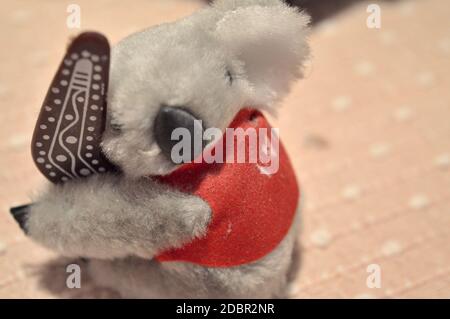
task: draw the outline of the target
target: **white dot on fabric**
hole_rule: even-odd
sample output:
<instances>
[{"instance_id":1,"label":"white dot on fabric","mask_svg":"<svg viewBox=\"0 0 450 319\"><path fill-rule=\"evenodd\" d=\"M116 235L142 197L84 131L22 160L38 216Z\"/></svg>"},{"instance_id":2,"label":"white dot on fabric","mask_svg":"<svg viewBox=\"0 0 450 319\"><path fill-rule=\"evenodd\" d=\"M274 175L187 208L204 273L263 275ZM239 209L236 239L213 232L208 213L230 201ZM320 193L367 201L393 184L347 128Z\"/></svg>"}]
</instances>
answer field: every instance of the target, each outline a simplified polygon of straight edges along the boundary
<instances>
[{"instance_id":1,"label":"white dot on fabric","mask_svg":"<svg viewBox=\"0 0 450 319\"><path fill-rule=\"evenodd\" d=\"M62 86L67 86L68 84L69 83L65 80L61 80L60 83Z\"/></svg>"},{"instance_id":2,"label":"white dot on fabric","mask_svg":"<svg viewBox=\"0 0 450 319\"><path fill-rule=\"evenodd\" d=\"M398 121L404 121L409 119L412 115L412 111L410 108L406 107L401 107L393 111L393 117Z\"/></svg>"},{"instance_id":3,"label":"white dot on fabric","mask_svg":"<svg viewBox=\"0 0 450 319\"><path fill-rule=\"evenodd\" d=\"M333 109L336 111L343 111L347 109L351 106L352 100L349 96L339 96L335 98L334 98L331 104Z\"/></svg>"},{"instance_id":4,"label":"white dot on fabric","mask_svg":"<svg viewBox=\"0 0 450 319\"><path fill-rule=\"evenodd\" d=\"M100 80L101 78L102 77L98 74L95 74L93 77L94 80Z\"/></svg>"},{"instance_id":5,"label":"white dot on fabric","mask_svg":"<svg viewBox=\"0 0 450 319\"><path fill-rule=\"evenodd\" d=\"M3 255L6 251L6 244L5 244L2 242L0 242L0 255Z\"/></svg>"},{"instance_id":6,"label":"white dot on fabric","mask_svg":"<svg viewBox=\"0 0 450 319\"><path fill-rule=\"evenodd\" d=\"M92 121L96 121L97 118L95 116L91 116L88 118Z\"/></svg>"},{"instance_id":7,"label":"white dot on fabric","mask_svg":"<svg viewBox=\"0 0 450 319\"><path fill-rule=\"evenodd\" d=\"M85 56L85 58L90 56L90 53L88 51L84 50L84 52L83 50L81 54L84 58Z\"/></svg>"},{"instance_id":8,"label":"white dot on fabric","mask_svg":"<svg viewBox=\"0 0 450 319\"><path fill-rule=\"evenodd\" d=\"M47 126L43 124L41 124L40 127L40 129L45 129L43 130L47 129Z\"/></svg>"},{"instance_id":9,"label":"white dot on fabric","mask_svg":"<svg viewBox=\"0 0 450 319\"><path fill-rule=\"evenodd\" d=\"M60 92L60 90L58 88L54 87L51 89L52 93L55 93L56 94Z\"/></svg>"},{"instance_id":10,"label":"white dot on fabric","mask_svg":"<svg viewBox=\"0 0 450 319\"><path fill-rule=\"evenodd\" d=\"M357 75L364 76L368 76L374 73L375 68L373 64L371 62L367 61L361 61L354 65L354 70Z\"/></svg>"},{"instance_id":11,"label":"white dot on fabric","mask_svg":"<svg viewBox=\"0 0 450 319\"><path fill-rule=\"evenodd\" d=\"M77 53L73 53L71 56L72 59L75 60L79 58L79 55Z\"/></svg>"},{"instance_id":12,"label":"white dot on fabric","mask_svg":"<svg viewBox=\"0 0 450 319\"><path fill-rule=\"evenodd\" d=\"M38 147L42 147L44 145L40 142L36 142L38 143L34 144Z\"/></svg>"},{"instance_id":13,"label":"white dot on fabric","mask_svg":"<svg viewBox=\"0 0 450 319\"><path fill-rule=\"evenodd\" d=\"M94 159L93 161L92 159L92 164L95 165L96 165L100 162L99 161Z\"/></svg>"},{"instance_id":14,"label":"white dot on fabric","mask_svg":"<svg viewBox=\"0 0 450 319\"><path fill-rule=\"evenodd\" d=\"M61 100L57 99L56 100L55 98L54 103L57 105L61 104Z\"/></svg>"},{"instance_id":15,"label":"white dot on fabric","mask_svg":"<svg viewBox=\"0 0 450 319\"><path fill-rule=\"evenodd\" d=\"M331 236L328 230L324 229L321 229L314 231L310 236L311 243L316 246L320 248L324 248L330 244L331 240Z\"/></svg>"},{"instance_id":16,"label":"white dot on fabric","mask_svg":"<svg viewBox=\"0 0 450 319\"><path fill-rule=\"evenodd\" d=\"M88 141L92 141L93 139L93 137L91 136L87 136L86 139Z\"/></svg>"},{"instance_id":17,"label":"white dot on fabric","mask_svg":"<svg viewBox=\"0 0 450 319\"><path fill-rule=\"evenodd\" d=\"M55 172L51 172L48 174L52 177L55 177L56 175L56 173Z\"/></svg>"},{"instance_id":18,"label":"white dot on fabric","mask_svg":"<svg viewBox=\"0 0 450 319\"><path fill-rule=\"evenodd\" d=\"M54 122L55 120L55 118L53 117L49 117L48 120L50 122Z\"/></svg>"},{"instance_id":19,"label":"white dot on fabric","mask_svg":"<svg viewBox=\"0 0 450 319\"><path fill-rule=\"evenodd\" d=\"M49 112L50 111L53 109L49 106L45 106L44 109Z\"/></svg>"},{"instance_id":20,"label":"white dot on fabric","mask_svg":"<svg viewBox=\"0 0 450 319\"><path fill-rule=\"evenodd\" d=\"M103 68L99 65L96 65L94 68L95 71L100 72L102 69Z\"/></svg>"},{"instance_id":21,"label":"white dot on fabric","mask_svg":"<svg viewBox=\"0 0 450 319\"><path fill-rule=\"evenodd\" d=\"M449 54L450 52L450 38L445 38L438 41L438 48L441 52L445 54Z\"/></svg>"},{"instance_id":22,"label":"white dot on fabric","mask_svg":"<svg viewBox=\"0 0 450 319\"><path fill-rule=\"evenodd\" d=\"M65 114L65 119L68 120L73 120L74 117L72 116L74 115L68 114L66 116Z\"/></svg>"},{"instance_id":23,"label":"white dot on fabric","mask_svg":"<svg viewBox=\"0 0 450 319\"><path fill-rule=\"evenodd\" d=\"M391 256L399 253L402 249L401 245L398 241L394 240L389 240L382 245L381 251L384 256Z\"/></svg>"},{"instance_id":24,"label":"white dot on fabric","mask_svg":"<svg viewBox=\"0 0 450 319\"><path fill-rule=\"evenodd\" d=\"M360 197L361 192L361 188L357 185L347 185L342 191L342 197L348 200L353 200L358 198L359 197Z\"/></svg>"},{"instance_id":25,"label":"white dot on fabric","mask_svg":"<svg viewBox=\"0 0 450 319\"><path fill-rule=\"evenodd\" d=\"M429 199L426 195L422 194L417 194L410 198L409 203L408 203L410 208L418 210L426 208L429 204Z\"/></svg>"},{"instance_id":26,"label":"white dot on fabric","mask_svg":"<svg viewBox=\"0 0 450 319\"><path fill-rule=\"evenodd\" d=\"M89 127L86 129L90 132L92 132L96 129L93 127Z\"/></svg>"},{"instance_id":27,"label":"white dot on fabric","mask_svg":"<svg viewBox=\"0 0 450 319\"><path fill-rule=\"evenodd\" d=\"M91 56L92 61L97 62L99 61L99 56L94 54L94 55Z\"/></svg>"},{"instance_id":28,"label":"white dot on fabric","mask_svg":"<svg viewBox=\"0 0 450 319\"><path fill-rule=\"evenodd\" d=\"M442 154L438 156L437 156L435 160L435 165L440 168L444 169L449 167L450 165L450 154Z\"/></svg>"},{"instance_id":29,"label":"white dot on fabric","mask_svg":"<svg viewBox=\"0 0 450 319\"><path fill-rule=\"evenodd\" d=\"M43 139L45 140L49 140L50 138L50 136L48 135L43 135Z\"/></svg>"},{"instance_id":30,"label":"white dot on fabric","mask_svg":"<svg viewBox=\"0 0 450 319\"><path fill-rule=\"evenodd\" d=\"M41 157L40 157L36 159L37 162L42 164L43 163L45 162L45 159Z\"/></svg>"},{"instance_id":31,"label":"white dot on fabric","mask_svg":"<svg viewBox=\"0 0 450 319\"><path fill-rule=\"evenodd\" d=\"M91 105L91 109L95 111L96 110L98 110L98 106L96 105Z\"/></svg>"},{"instance_id":32,"label":"white dot on fabric","mask_svg":"<svg viewBox=\"0 0 450 319\"><path fill-rule=\"evenodd\" d=\"M380 42L384 45L390 45L394 43L396 39L396 38L395 34L391 31L382 31L380 35Z\"/></svg>"},{"instance_id":33,"label":"white dot on fabric","mask_svg":"<svg viewBox=\"0 0 450 319\"><path fill-rule=\"evenodd\" d=\"M101 87L97 84L93 84L92 87L94 90L97 90Z\"/></svg>"},{"instance_id":34,"label":"white dot on fabric","mask_svg":"<svg viewBox=\"0 0 450 319\"><path fill-rule=\"evenodd\" d=\"M422 72L424 73L419 73L416 77L416 81L418 85L424 87L428 87L432 86L435 82L435 75L430 72Z\"/></svg>"},{"instance_id":35,"label":"white dot on fabric","mask_svg":"<svg viewBox=\"0 0 450 319\"><path fill-rule=\"evenodd\" d=\"M107 170L103 167L99 167L98 171L99 169L99 172L104 172Z\"/></svg>"},{"instance_id":36,"label":"white dot on fabric","mask_svg":"<svg viewBox=\"0 0 450 319\"><path fill-rule=\"evenodd\" d=\"M62 72L63 75L69 75L70 73L71 72L67 69L63 69Z\"/></svg>"},{"instance_id":37,"label":"white dot on fabric","mask_svg":"<svg viewBox=\"0 0 450 319\"><path fill-rule=\"evenodd\" d=\"M371 145L369 151L371 156L377 158L384 156L390 151L390 147L389 144L385 143L378 143Z\"/></svg>"}]
</instances>

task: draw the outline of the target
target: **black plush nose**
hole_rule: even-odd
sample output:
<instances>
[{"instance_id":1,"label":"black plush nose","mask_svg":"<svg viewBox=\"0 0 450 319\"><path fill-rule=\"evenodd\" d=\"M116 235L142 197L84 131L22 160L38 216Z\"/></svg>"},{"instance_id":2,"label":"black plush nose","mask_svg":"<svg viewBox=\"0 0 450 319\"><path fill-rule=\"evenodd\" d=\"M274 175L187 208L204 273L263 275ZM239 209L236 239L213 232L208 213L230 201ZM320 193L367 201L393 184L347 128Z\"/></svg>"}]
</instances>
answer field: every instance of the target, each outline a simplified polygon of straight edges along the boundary
<instances>
[{"instance_id":1,"label":"black plush nose","mask_svg":"<svg viewBox=\"0 0 450 319\"><path fill-rule=\"evenodd\" d=\"M10 211L12 215L19 225L22 230L26 233L28 232L27 228L26 227L26 223L28 216L30 205L21 205L23 206L19 206L11 208Z\"/></svg>"},{"instance_id":2,"label":"black plush nose","mask_svg":"<svg viewBox=\"0 0 450 319\"><path fill-rule=\"evenodd\" d=\"M162 106L155 119L154 128L154 135L157 143L162 151L171 161L179 164L178 161L172 158L172 150L175 145L183 141L183 148L178 153L184 157L182 158L191 161L202 152L204 146L203 137L203 133L204 127L201 121L191 113L182 107ZM172 132L178 128L183 128L186 133L189 133L190 138L188 139L176 137L172 140ZM190 150L190 154L184 154L186 150Z\"/></svg>"}]
</instances>

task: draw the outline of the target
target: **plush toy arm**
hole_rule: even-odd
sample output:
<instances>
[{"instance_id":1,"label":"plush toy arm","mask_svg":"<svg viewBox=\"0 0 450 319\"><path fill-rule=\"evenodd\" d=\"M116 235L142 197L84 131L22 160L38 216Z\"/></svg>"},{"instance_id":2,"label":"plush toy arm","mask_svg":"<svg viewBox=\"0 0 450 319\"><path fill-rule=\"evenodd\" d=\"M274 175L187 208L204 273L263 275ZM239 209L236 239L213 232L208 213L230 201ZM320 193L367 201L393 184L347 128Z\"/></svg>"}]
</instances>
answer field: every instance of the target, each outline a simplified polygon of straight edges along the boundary
<instances>
[{"instance_id":1,"label":"plush toy arm","mask_svg":"<svg viewBox=\"0 0 450 319\"><path fill-rule=\"evenodd\" d=\"M200 198L173 191L151 180L128 181L116 176L104 175L90 178L83 181L76 181L53 187L30 207L25 226L28 235L41 244L64 255L74 257L87 257L107 259L133 255L150 259L161 250L182 245L205 232L211 215L209 206Z\"/></svg>"}]
</instances>

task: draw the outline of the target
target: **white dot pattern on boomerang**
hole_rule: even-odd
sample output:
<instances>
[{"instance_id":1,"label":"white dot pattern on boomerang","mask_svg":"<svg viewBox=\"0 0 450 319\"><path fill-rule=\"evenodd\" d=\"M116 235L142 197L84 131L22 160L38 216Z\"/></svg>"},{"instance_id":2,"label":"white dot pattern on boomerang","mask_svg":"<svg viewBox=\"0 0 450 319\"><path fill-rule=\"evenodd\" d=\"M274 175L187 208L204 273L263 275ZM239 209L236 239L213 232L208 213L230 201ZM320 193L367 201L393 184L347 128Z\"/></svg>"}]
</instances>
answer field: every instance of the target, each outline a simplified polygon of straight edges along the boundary
<instances>
[{"instance_id":1,"label":"white dot pattern on boomerang","mask_svg":"<svg viewBox=\"0 0 450 319\"><path fill-rule=\"evenodd\" d=\"M48 135L43 135L43 139L45 140L49 140L50 138L50 136Z\"/></svg>"},{"instance_id":2,"label":"white dot pattern on boomerang","mask_svg":"<svg viewBox=\"0 0 450 319\"><path fill-rule=\"evenodd\" d=\"M59 88L55 87L54 87L51 89L52 93L57 94L60 92Z\"/></svg>"},{"instance_id":3,"label":"white dot pattern on boomerang","mask_svg":"<svg viewBox=\"0 0 450 319\"><path fill-rule=\"evenodd\" d=\"M69 114L67 114L66 116L65 114L65 119L68 120L73 120L74 119L73 115Z\"/></svg>"},{"instance_id":4,"label":"white dot pattern on boomerang","mask_svg":"<svg viewBox=\"0 0 450 319\"><path fill-rule=\"evenodd\" d=\"M98 99L99 101L99 95L94 94L92 97L92 99L97 101Z\"/></svg>"},{"instance_id":5,"label":"white dot pattern on boomerang","mask_svg":"<svg viewBox=\"0 0 450 319\"><path fill-rule=\"evenodd\" d=\"M45 168L50 169L52 168L52 165L51 164L47 164L46 163Z\"/></svg>"},{"instance_id":6,"label":"white dot pattern on boomerang","mask_svg":"<svg viewBox=\"0 0 450 319\"><path fill-rule=\"evenodd\" d=\"M55 99L53 102L57 105L61 104L61 100L59 99Z\"/></svg>"},{"instance_id":7,"label":"white dot pattern on boomerang","mask_svg":"<svg viewBox=\"0 0 450 319\"><path fill-rule=\"evenodd\" d=\"M36 142L35 146L36 145L38 147L42 147L43 145L44 144L40 142Z\"/></svg>"},{"instance_id":8,"label":"white dot pattern on boomerang","mask_svg":"<svg viewBox=\"0 0 450 319\"><path fill-rule=\"evenodd\" d=\"M68 158L64 155L57 155L56 158L57 161L60 162L65 162L67 159Z\"/></svg>"},{"instance_id":9,"label":"white dot pattern on boomerang","mask_svg":"<svg viewBox=\"0 0 450 319\"><path fill-rule=\"evenodd\" d=\"M39 163L44 163L45 161L45 159L41 157L39 157L39 159L38 157L36 161Z\"/></svg>"},{"instance_id":10,"label":"white dot pattern on boomerang","mask_svg":"<svg viewBox=\"0 0 450 319\"><path fill-rule=\"evenodd\" d=\"M48 112L49 112L53 109L49 106L45 106L44 109Z\"/></svg>"},{"instance_id":11,"label":"white dot pattern on boomerang","mask_svg":"<svg viewBox=\"0 0 450 319\"><path fill-rule=\"evenodd\" d=\"M93 127L88 127L87 130L91 132L92 132L96 129Z\"/></svg>"},{"instance_id":12,"label":"white dot pattern on boomerang","mask_svg":"<svg viewBox=\"0 0 450 319\"><path fill-rule=\"evenodd\" d=\"M87 144L86 149L91 150L93 149L93 146L92 145L88 145Z\"/></svg>"},{"instance_id":13,"label":"white dot pattern on boomerang","mask_svg":"<svg viewBox=\"0 0 450 319\"><path fill-rule=\"evenodd\" d=\"M70 71L67 69L63 69L62 72L62 74L66 76L70 74Z\"/></svg>"},{"instance_id":14,"label":"white dot pattern on boomerang","mask_svg":"<svg viewBox=\"0 0 450 319\"><path fill-rule=\"evenodd\" d=\"M71 53L71 57L73 60L77 60L79 57L79 55L77 53L73 53L72 55Z\"/></svg>"},{"instance_id":15,"label":"white dot pattern on boomerang","mask_svg":"<svg viewBox=\"0 0 450 319\"><path fill-rule=\"evenodd\" d=\"M99 172L105 172L105 168L103 167L99 167L98 171L99 169Z\"/></svg>"},{"instance_id":16,"label":"white dot pattern on boomerang","mask_svg":"<svg viewBox=\"0 0 450 319\"><path fill-rule=\"evenodd\" d=\"M94 90L97 90L101 87L97 84L93 84L92 87Z\"/></svg>"},{"instance_id":17,"label":"white dot pattern on boomerang","mask_svg":"<svg viewBox=\"0 0 450 319\"><path fill-rule=\"evenodd\" d=\"M93 157L92 156L92 153L86 153L85 156L89 158Z\"/></svg>"},{"instance_id":18,"label":"white dot pattern on boomerang","mask_svg":"<svg viewBox=\"0 0 450 319\"><path fill-rule=\"evenodd\" d=\"M61 80L60 83L62 86L67 86L68 84L69 83L65 80Z\"/></svg>"},{"instance_id":19,"label":"white dot pattern on boomerang","mask_svg":"<svg viewBox=\"0 0 450 319\"><path fill-rule=\"evenodd\" d=\"M47 120L50 122L55 122L55 118L53 117L49 117Z\"/></svg>"},{"instance_id":20,"label":"white dot pattern on boomerang","mask_svg":"<svg viewBox=\"0 0 450 319\"><path fill-rule=\"evenodd\" d=\"M99 62L99 60L100 60L98 55L93 54L91 57L91 60L94 62Z\"/></svg>"},{"instance_id":21,"label":"white dot pattern on boomerang","mask_svg":"<svg viewBox=\"0 0 450 319\"><path fill-rule=\"evenodd\" d=\"M94 80L101 80L101 76L99 74L95 74L93 77Z\"/></svg>"},{"instance_id":22,"label":"white dot pattern on boomerang","mask_svg":"<svg viewBox=\"0 0 450 319\"><path fill-rule=\"evenodd\" d=\"M83 50L81 54L82 56L82 57L86 58L90 56L90 53L88 51L84 50Z\"/></svg>"},{"instance_id":23,"label":"white dot pattern on boomerang","mask_svg":"<svg viewBox=\"0 0 450 319\"><path fill-rule=\"evenodd\" d=\"M72 136L69 136L66 138L66 142L70 144L74 144L77 143L78 139L76 137Z\"/></svg>"},{"instance_id":24,"label":"white dot pattern on boomerang","mask_svg":"<svg viewBox=\"0 0 450 319\"><path fill-rule=\"evenodd\" d=\"M94 68L94 69L96 72L100 72L102 69L103 68L99 65L96 65Z\"/></svg>"},{"instance_id":25,"label":"white dot pattern on boomerang","mask_svg":"<svg viewBox=\"0 0 450 319\"><path fill-rule=\"evenodd\" d=\"M69 180L67 177L63 176L63 177L60 179L64 182Z\"/></svg>"},{"instance_id":26,"label":"white dot pattern on boomerang","mask_svg":"<svg viewBox=\"0 0 450 319\"><path fill-rule=\"evenodd\" d=\"M88 118L92 121L96 121L97 118L95 116L91 116Z\"/></svg>"},{"instance_id":27,"label":"white dot pattern on boomerang","mask_svg":"<svg viewBox=\"0 0 450 319\"><path fill-rule=\"evenodd\" d=\"M46 152L44 151L39 151L39 155L44 156L46 155Z\"/></svg>"},{"instance_id":28,"label":"white dot pattern on boomerang","mask_svg":"<svg viewBox=\"0 0 450 319\"><path fill-rule=\"evenodd\" d=\"M55 177L56 175L56 173L55 172L51 172L48 174L52 177Z\"/></svg>"},{"instance_id":29,"label":"white dot pattern on boomerang","mask_svg":"<svg viewBox=\"0 0 450 319\"><path fill-rule=\"evenodd\" d=\"M91 163L94 165L100 164L99 163L99 161L94 159L94 161L93 159Z\"/></svg>"},{"instance_id":30,"label":"white dot pattern on boomerang","mask_svg":"<svg viewBox=\"0 0 450 319\"><path fill-rule=\"evenodd\" d=\"M67 59L66 60L65 58L64 63L66 66L71 66L73 63L71 60Z\"/></svg>"},{"instance_id":31,"label":"white dot pattern on boomerang","mask_svg":"<svg viewBox=\"0 0 450 319\"><path fill-rule=\"evenodd\" d=\"M88 141L92 141L93 139L93 137L91 136L86 136L86 140Z\"/></svg>"},{"instance_id":32,"label":"white dot pattern on boomerang","mask_svg":"<svg viewBox=\"0 0 450 319\"><path fill-rule=\"evenodd\" d=\"M98 106L94 104L95 105L91 105L91 109L95 111L98 110Z\"/></svg>"},{"instance_id":33,"label":"white dot pattern on boomerang","mask_svg":"<svg viewBox=\"0 0 450 319\"><path fill-rule=\"evenodd\" d=\"M80 102L84 102L85 98L84 100L84 97L80 96L78 98L77 96L77 101Z\"/></svg>"},{"instance_id":34,"label":"white dot pattern on boomerang","mask_svg":"<svg viewBox=\"0 0 450 319\"><path fill-rule=\"evenodd\" d=\"M48 128L47 127L45 124L41 124L39 127L44 130Z\"/></svg>"},{"instance_id":35,"label":"white dot pattern on boomerang","mask_svg":"<svg viewBox=\"0 0 450 319\"><path fill-rule=\"evenodd\" d=\"M83 168L80 170L80 174L84 175L82 176L87 176L91 174L90 170L85 168Z\"/></svg>"}]
</instances>

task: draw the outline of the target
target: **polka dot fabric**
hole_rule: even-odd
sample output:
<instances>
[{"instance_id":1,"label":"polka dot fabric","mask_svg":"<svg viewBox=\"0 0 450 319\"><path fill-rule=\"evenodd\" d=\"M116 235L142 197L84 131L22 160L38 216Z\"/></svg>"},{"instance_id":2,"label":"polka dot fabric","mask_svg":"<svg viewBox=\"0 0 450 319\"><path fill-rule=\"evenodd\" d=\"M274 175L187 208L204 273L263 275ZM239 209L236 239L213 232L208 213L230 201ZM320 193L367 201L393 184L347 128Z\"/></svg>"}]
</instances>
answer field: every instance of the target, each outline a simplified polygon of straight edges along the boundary
<instances>
[{"instance_id":1,"label":"polka dot fabric","mask_svg":"<svg viewBox=\"0 0 450 319\"><path fill-rule=\"evenodd\" d=\"M301 273L291 288L291 298L331 297L346 298L450 298L450 113L450 2L435 0L424 1L406 0L402 1L377 1L381 9L381 29L367 29L367 7L373 1L360 1L313 26L311 40L313 58L306 68L306 78L295 85L289 97L283 102L277 119L269 118L272 127L280 127L280 137L290 157L302 190L302 229L299 236L302 247ZM0 144L0 297L101 297L114 296L109 292L92 287L86 277L80 289L68 290L65 286L65 264L69 263L33 243L24 236L8 212L9 207L27 202L29 193L45 183L45 179L36 169L29 154L32 132L41 102L65 48L60 45L79 31L65 28L66 3L43 0L37 2L11 1L3 3L0 13L0 38L8 50L0 50L0 103L1 111ZM202 1L165 0L122 2L78 0L82 10L82 27L106 33L113 44L123 37L150 25L171 21L191 13L206 3ZM378 265L381 273L381 288L367 287L369 265Z\"/></svg>"}]
</instances>

